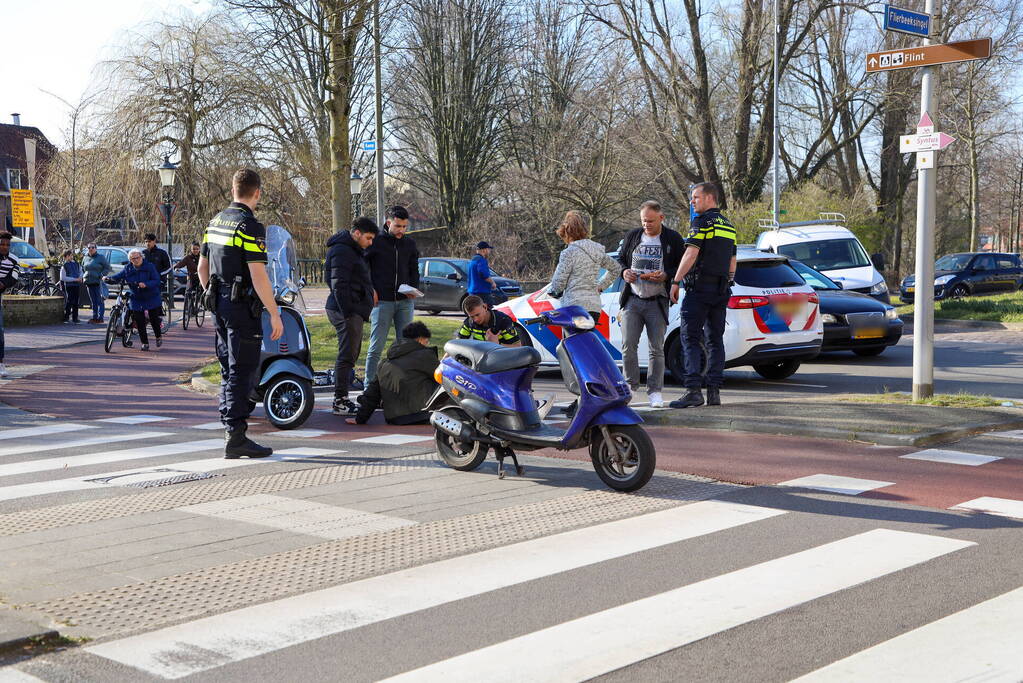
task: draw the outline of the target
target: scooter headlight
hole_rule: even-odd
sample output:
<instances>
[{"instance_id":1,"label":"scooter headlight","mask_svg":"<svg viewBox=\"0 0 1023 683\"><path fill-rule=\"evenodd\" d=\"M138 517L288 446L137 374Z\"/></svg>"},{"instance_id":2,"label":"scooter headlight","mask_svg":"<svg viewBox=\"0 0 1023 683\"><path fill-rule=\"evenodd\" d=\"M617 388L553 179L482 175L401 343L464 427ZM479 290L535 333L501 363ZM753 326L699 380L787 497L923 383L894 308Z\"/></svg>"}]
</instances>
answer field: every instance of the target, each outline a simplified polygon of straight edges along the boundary
<instances>
[{"instance_id":1,"label":"scooter headlight","mask_svg":"<svg viewBox=\"0 0 1023 683\"><path fill-rule=\"evenodd\" d=\"M591 329L595 327L595 324L591 316L573 316L572 321L572 326L578 329Z\"/></svg>"},{"instance_id":2,"label":"scooter headlight","mask_svg":"<svg viewBox=\"0 0 1023 683\"><path fill-rule=\"evenodd\" d=\"M290 305L294 304L296 297L296 293L292 291L287 291L282 293L279 297L281 302L286 305Z\"/></svg>"}]
</instances>

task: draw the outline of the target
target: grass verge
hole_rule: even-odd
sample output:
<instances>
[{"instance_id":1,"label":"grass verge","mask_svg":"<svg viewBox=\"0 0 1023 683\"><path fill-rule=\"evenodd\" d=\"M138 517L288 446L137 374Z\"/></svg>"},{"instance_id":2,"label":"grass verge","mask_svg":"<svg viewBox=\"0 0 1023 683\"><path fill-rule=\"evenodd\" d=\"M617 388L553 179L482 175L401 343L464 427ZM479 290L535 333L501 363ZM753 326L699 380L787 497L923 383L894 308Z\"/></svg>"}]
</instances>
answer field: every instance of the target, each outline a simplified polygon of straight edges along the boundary
<instances>
[{"instance_id":1,"label":"grass verge","mask_svg":"<svg viewBox=\"0 0 1023 683\"><path fill-rule=\"evenodd\" d=\"M333 368L337 354L337 337L334 328L325 316L316 316L305 319L311 338L312 359L314 370L324 370ZM454 337L462 322L461 318L425 317L416 316L415 320L423 322L429 327L432 333L432 342L441 348L444 342ZM366 355L368 351L371 327L368 322L364 325L362 351L355 368L357 373L361 378L365 365ZM215 384L220 384L220 366L218 362L212 362L202 367L202 377ZM394 341L393 328L385 345L385 349L390 347Z\"/></svg>"},{"instance_id":2,"label":"grass verge","mask_svg":"<svg viewBox=\"0 0 1023 683\"><path fill-rule=\"evenodd\" d=\"M1023 291L1018 291L988 296L968 297L961 299L948 299L935 302L935 319L973 320L999 322L1023 322ZM913 302L904 302L896 307L900 316L913 313Z\"/></svg>"},{"instance_id":3,"label":"grass verge","mask_svg":"<svg viewBox=\"0 0 1023 683\"><path fill-rule=\"evenodd\" d=\"M840 401L860 403L904 405L922 405L965 408L975 408L1001 406L1003 401L985 395L976 395L963 392L952 394L935 394L929 398L916 401L912 401L912 395L905 392L883 392L878 394L855 395L839 397Z\"/></svg>"}]
</instances>

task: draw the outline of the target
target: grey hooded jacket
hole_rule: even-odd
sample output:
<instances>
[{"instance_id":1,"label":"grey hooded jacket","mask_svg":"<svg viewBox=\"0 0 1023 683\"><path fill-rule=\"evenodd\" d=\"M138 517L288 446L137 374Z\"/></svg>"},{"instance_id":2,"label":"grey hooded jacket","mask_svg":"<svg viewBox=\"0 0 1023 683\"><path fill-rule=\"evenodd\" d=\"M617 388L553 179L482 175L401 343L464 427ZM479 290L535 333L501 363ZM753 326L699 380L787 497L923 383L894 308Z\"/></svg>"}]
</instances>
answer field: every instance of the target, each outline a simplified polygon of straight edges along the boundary
<instances>
[{"instance_id":1,"label":"grey hooded jacket","mask_svg":"<svg viewBox=\"0 0 1023 683\"><path fill-rule=\"evenodd\" d=\"M600 291L609 288L621 273L622 267L616 260L607 255L603 246L592 240L584 239L571 242L560 254L558 264L553 276L548 294L560 300L560 306L577 305L590 312L601 312ZM598 282L599 271L603 268L607 271L602 279Z\"/></svg>"}]
</instances>

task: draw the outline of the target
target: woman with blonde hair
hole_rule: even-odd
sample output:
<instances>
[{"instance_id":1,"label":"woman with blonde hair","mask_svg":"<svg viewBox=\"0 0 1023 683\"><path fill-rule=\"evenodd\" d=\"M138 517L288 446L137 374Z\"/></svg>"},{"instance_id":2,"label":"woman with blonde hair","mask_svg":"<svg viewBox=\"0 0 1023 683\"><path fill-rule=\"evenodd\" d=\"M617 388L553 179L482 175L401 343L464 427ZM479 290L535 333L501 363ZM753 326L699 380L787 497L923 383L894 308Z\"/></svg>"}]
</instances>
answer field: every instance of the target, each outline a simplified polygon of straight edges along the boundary
<instances>
[{"instance_id":1,"label":"woman with blonde hair","mask_svg":"<svg viewBox=\"0 0 1023 683\"><path fill-rule=\"evenodd\" d=\"M588 238L590 232L584 217L578 211L568 211L556 231L567 246L560 254L558 263L548 290L548 296L560 300L560 306L579 305L593 316L595 322L599 321L601 306L600 292L612 285L621 273L621 265L607 254L603 245ZM606 270L604 277L597 281L602 268Z\"/></svg>"}]
</instances>

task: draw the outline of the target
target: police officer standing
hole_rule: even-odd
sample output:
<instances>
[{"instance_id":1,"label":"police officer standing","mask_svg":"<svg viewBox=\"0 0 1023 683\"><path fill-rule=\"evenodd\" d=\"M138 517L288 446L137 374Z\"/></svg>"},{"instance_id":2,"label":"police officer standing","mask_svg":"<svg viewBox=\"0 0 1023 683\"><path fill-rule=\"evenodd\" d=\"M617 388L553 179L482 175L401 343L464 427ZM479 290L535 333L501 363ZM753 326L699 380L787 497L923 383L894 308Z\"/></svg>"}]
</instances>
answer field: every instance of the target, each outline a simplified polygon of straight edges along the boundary
<instances>
[{"instance_id":1,"label":"police officer standing","mask_svg":"<svg viewBox=\"0 0 1023 683\"><path fill-rule=\"evenodd\" d=\"M702 394L704 355L701 342L706 335L708 352L707 405L720 405L720 387L722 383L725 357L723 338L728 301L736 267L736 230L719 211L720 189L713 183L703 182L693 186L691 204L696 214L686 239L686 250L672 282L671 299L678 302L680 283L686 288L681 308L686 395L670 403L671 408L700 407L705 402Z\"/></svg>"},{"instance_id":2,"label":"police officer standing","mask_svg":"<svg viewBox=\"0 0 1023 683\"><path fill-rule=\"evenodd\" d=\"M265 227L255 219L253 212L261 197L261 179L255 171L241 168L234 175L232 181L233 202L213 218L205 232L198 265L199 281L206 291L208 309L214 312L216 331L216 353L221 365L222 380L219 409L226 432L225 458L232 459L243 457L257 458L272 455L272 449L255 443L246 436L247 419L254 407L249 398L259 363L262 338L261 312L264 306L270 314L271 340L278 340L283 332L283 326L266 269Z\"/></svg>"}]
</instances>

